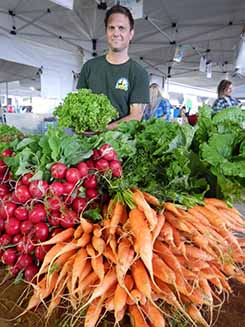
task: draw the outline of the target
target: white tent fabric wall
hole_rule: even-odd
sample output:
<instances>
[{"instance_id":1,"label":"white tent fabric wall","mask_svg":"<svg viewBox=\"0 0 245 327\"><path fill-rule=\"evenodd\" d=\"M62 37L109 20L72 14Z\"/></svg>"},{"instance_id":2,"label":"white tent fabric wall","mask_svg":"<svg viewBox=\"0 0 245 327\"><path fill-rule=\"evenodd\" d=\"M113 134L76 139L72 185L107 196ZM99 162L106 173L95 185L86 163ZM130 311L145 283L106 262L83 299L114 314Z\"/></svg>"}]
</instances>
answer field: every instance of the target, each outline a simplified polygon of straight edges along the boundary
<instances>
[{"instance_id":1,"label":"white tent fabric wall","mask_svg":"<svg viewBox=\"0 0 245 327\"><path fill-rule=\"evenodd\" d=\"M79 72L82 64L82 57L80 53L59 49L34 42L29 40L25 40L10 36L0 35L0 58L23 64L30 65L41 69L41 93L43 97L63 99L68 92L72 91L73 83L73 71Z\"/></svg>"}]
</instances>

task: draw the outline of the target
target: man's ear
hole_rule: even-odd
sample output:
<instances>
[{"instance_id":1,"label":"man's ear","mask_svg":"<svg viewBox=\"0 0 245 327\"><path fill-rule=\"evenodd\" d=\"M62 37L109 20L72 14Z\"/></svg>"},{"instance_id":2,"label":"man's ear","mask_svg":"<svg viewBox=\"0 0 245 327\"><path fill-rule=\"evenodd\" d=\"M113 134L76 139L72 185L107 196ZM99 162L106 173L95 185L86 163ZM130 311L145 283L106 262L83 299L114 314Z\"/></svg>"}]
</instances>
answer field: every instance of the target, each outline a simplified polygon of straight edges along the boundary
<instances>
[{"instance_id":1,"label":"man's ear","mask_svg":"<svg viewBox=\"0 0 245 327\"><path fill-rule=\"evenodd\" d=\"M134 30L133 28L130 32L130 42L133 38L134 36Z\"/></svg>"}]
</instances>

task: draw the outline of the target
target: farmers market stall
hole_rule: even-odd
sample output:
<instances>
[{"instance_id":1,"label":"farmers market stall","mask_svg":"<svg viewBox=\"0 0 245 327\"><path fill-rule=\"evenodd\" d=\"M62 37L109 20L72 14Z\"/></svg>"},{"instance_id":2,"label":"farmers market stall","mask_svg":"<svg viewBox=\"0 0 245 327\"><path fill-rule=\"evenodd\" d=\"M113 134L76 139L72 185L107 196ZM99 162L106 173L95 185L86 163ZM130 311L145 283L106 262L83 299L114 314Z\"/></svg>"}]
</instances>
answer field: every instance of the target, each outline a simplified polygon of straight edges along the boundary
<instances>
[{"instance_id":1,"label":"farmers market stall","mask_svg":"<svg viewBox=\"0 0 245 327\"><path fill-rule=\"evenodd\" d=\"M56 111L59 127L48 129L46 133L39 135L25 135L9 125L0 125L0 198L0 231L1 256L6 279L27 284L26 291L14 301L19 309L0 319L7 323L24 321L36 311L35 319L40 317L52 326L52 322L59 317L59 324L70 326L95 326L100 323L125 326L176 326L201 325L207 327L214 322L223 303L232 292L233 280L244 285L244 217L232 204L238 201L244 204L244 152L245 148L244 128L245 112L239 108L226 109L214 115L209 107L203 107L200 111L198 122L195 127L170 123L157 119L121 123L116 130L106 130L106 126L115 116L115 111L107 102L105 97L82 89L66 98ZM69 136L62 127L71 128L77 132ZM90 119L93 109L96 102L99 112ZM69 110L80 119L69 119ZM95 133L88 137L83 134L88 131ZM102 120L100 107L104 110Z\"/></svg>"}]
</instances>

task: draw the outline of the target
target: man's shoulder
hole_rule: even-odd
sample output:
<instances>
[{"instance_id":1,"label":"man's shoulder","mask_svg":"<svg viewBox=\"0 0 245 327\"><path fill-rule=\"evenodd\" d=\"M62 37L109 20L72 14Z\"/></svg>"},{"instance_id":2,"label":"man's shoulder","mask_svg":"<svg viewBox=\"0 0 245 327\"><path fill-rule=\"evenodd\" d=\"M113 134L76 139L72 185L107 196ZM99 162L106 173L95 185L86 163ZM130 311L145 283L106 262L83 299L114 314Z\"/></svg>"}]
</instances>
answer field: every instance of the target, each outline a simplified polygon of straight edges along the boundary
<instances>
[{"instance_id":1,"label":"man's shoulder","mask_svg":"<svg viewBox=\"0 0 245 327\"><path fill-rule=\"evenodd\" d=\"M135 60L131 58L130 59L131 64L134 68L135 69L143 73L147 73L146 69L139 63Z\"/></svg>"},{"instance_id":2,"label":"man's shoulder","mask_svg":"<svg viewBox=\"0 0 245 327\"><path fill-rule=\"evenodd\" d=\"M97 56L87 60L84 64L84 66L90 67L91 65L95 65L100 64L105 62L105 56L103 55L101 56Z\"/></svg>"}]
</instances>

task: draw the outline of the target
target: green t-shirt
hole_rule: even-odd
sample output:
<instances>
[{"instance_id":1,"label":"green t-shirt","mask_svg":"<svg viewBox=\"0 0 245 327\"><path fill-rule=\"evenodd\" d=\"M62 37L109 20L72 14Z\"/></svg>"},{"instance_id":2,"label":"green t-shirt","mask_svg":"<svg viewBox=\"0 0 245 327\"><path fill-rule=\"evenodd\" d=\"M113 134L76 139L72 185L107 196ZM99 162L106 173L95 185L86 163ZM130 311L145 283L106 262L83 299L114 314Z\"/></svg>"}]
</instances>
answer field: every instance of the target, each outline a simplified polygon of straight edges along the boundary
<instances>
[{"instance_id":1,"label":"green t-shirt","mask_svg":"<svg viewBox=\"0 0 245 327\"><path fill-rule=\"evenodd\" d=\"M148 75L146 71L143 67L130 58L126 63L117 65L115 64L111 64L106 60L105 56L99 56L88 61L83 65L77 87L77 89L84 88L92 89L92 92L99 94L101 93L107 95L113 105L119 112L119 118L126 117L129 113L131 104L138 103L142 104L149 103L149 84Z\"/></svg>"}]
</instances>

